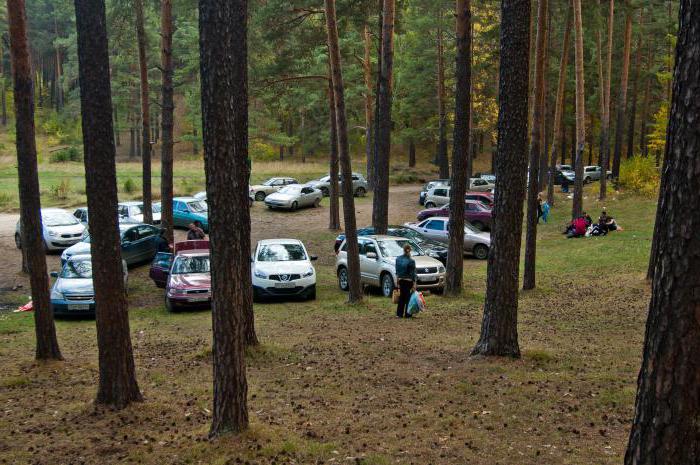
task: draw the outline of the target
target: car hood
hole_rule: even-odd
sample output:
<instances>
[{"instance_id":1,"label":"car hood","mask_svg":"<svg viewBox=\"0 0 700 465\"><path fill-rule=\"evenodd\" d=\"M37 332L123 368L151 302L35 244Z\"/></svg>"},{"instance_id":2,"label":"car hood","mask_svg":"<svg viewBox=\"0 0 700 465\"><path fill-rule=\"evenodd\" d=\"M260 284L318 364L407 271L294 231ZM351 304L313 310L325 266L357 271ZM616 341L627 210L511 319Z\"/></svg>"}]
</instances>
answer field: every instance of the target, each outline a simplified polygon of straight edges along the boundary
<instances>
[{"instance_id":1,"label":"car hood","mask_svg":"<svg viewBox=\"0 0 700 465\"><path fill-rule=\"evenodd\" d=\"M83 224L79 223L80 224L61 226L46 226L46 230L52 231L60 235L63 234L80 234L85 231L85 227Z\"/></svg>"},{"instance_id":2,"label":"car hood","mask_svg":"<svg viewBox=\"0 0 700 465\"><path fill-rule=\"evenodd\" d=\"M277 192L277 193L270 194L270 195L266 197L266 199L282 201L288 201L293 200L298 198L298 196L297 195L282 193Z\"/></svg>"},{"instance_id":3,"label":"car hood","mask_svg":"<svg viewBox=\"0 0 700 465\"><path fill-rule=\"evenodd\" d=\"M304 274L311 266L310 261L302 261L271 262L254 262L254 269L262 272L266 274Z\"/></svg>"},{"instance_id":4,"label":"car hood","mask_svg":"<svg viewBox=\"0 0 700 465\"><path fill-rule=\"evenodd\" d=\"M87 242L79 242L69 247L63 252L62 257L68 257L73 255L90 254L91 252L91 244Z\"/></svg>"},{"instance_id":5,"label":"car hood","mask_svg":"<svg viewBox=\"0 0 700 465\"><path fill-rule=\"evenodd\" d=\"M251 185L249 188L249 190L253 190L264 189L271 187L272 186L260 185Z\"/></svg>"},{"instance_id":6,"label":"car hood","mask_svg":"<svg viewBox=\"0 0 700 465\"><path fill-rule=\"evenodd\" d=\"M58 278L54 285L54 290L62 293L73 294L93 294L94 292L92 278L78 278L72 279Z\"/></svg>"},{"instance_id":7,"label":"car hood","mask_svg":"<svg viewBox=\"0 0 700 465\"><path fill-rule=\"evenodd\" d=\"M203 289L201 288L209 289L211 286L211 277L210 273L193 273L189 274L174 274L170 275L169 283L169 287L181 289Z\"/></svg>"}]
</instances>

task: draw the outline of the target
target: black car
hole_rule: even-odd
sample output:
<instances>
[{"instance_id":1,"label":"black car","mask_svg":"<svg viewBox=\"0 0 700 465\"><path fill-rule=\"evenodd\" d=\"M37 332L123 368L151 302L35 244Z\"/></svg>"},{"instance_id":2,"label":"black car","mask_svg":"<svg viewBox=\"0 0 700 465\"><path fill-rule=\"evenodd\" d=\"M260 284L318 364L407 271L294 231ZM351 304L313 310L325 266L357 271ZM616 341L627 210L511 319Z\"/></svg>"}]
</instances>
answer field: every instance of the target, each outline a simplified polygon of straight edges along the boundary
<instances>
[{"instance_id":1,"label":"black car","mask_svg":"<svg viewBox=\"0 0 700 465\"><path fill-rule=\"evenodd\" d=\"M389 226L387 230L387 235L408 238L417 243L426 254L438 260L446 265L448 248L444 244L427 238L415 230L402 226ZM357 230L358 236L366 236L375 234L374 227L366 227ZM340 234L336 239L334 246L336 254L340 246L345 238L345 234Z\"/></svg>"}]
</instances>

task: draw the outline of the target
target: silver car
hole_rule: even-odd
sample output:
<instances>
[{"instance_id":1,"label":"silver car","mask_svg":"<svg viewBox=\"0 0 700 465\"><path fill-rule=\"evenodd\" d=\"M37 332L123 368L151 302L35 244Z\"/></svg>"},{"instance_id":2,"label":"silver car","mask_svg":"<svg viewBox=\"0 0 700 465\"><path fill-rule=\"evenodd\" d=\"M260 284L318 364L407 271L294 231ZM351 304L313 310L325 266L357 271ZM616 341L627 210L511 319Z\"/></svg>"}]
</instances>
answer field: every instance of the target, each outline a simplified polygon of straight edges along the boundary
<instances>
[{"instance_id":1,"label":"silver car","mask_svg":"<svg viewBox=\"0 0 700 465\"><path fill-rule=\"evenodd\" d=\"M364 176L358 173L352 173L353 194L357 197L364 196L367 192L368 188L368 184ZM307 185L320 190L324 196L330 196L330 176L328 175L319 179L308 182ZM339 187L342 186L342 175L339 175Z\"/></svg>"},{"instance_id":2,"label":"silver car","mask_svg":"<svg viewBox=\"0 0 700 465\"><path fill-rule=\"evenodd\" d=\"M445 267L440 261L425 254L418 245L409 239L401 237L378 235L360 236L358 240L360 258L361 284L379 287L385 297L390 297L393 291L398 285L395 266L396 258L403 253L403 248L407 243L413 248L412 257L415 261L417 278L416 286L418 290L427 289L442 292L445 282ZM347 267L347 243L343 240L336 257L336 271L340 289L346 291L349 285Z\"/></svg>"},{"instance_id":3,"label":"silver car","mask_svg":"<svg viewBox=\"0 0 700 465\"><path fill-rule=\"evenodd\" d=\"M445 217L431 217L421 222L415 223L406 223L404 226L418 232L427 238L433 240L446 244L449 243L448 227L449 223L449 218ZM482 260L488 258L491 241L490 243L490 233L480 231L469 224L465 222L464 231L464 252L472 254L476 258Z\"/></svg>"},{"instance_id":4,"label":"silver car","mask_svg":"<svg viewBox=\"0 0 700 465\"><path fill-rule=\"evenodd\" d=\"M42 237L46 251L63 250L81 241L84 237L86 228L77 218L67 211L59 208L47 208L41 209L42 225ZM16 247L21 249L21 220L16 223L15 240Z\"/></svg>"},{"instance_id":5,"label":"silver car","mask_svg":"<svg viewBox=\"0 0 700 465\"><path fill-rule=\"evenodd\" d=\"M143 223L143 202L136 201L120 202L117 208L120 222L127 223ZM160 224L161 220L161 204L155 201L152 205L152 214L153 224Z\"/></svg>"},{"instance_id":6,"label":"silver car","mask_svg":"<svg viewBox=\"0 0 700 465\"><path fill-rule=\"evenodd\" d=\"M262 184L249 186L249 194L255 201L263 201L267 196L276 192L288 185L300 184L296 179L288 177L276 177L269 179Z\"/></svg>"},{"instance_id":7,"label":"silver car","mask_svg":"<svg viewBox=\"0 0 700 465\"><path fill-rule=\"evenodd\" d=\"M323 197L321 191L312 187L297 184L286 186L279 191L269 195L265 199L265 203L268 208L273 209L283 209L294 210L305 207L318 207Z\"/></svg>"}]
</instances>

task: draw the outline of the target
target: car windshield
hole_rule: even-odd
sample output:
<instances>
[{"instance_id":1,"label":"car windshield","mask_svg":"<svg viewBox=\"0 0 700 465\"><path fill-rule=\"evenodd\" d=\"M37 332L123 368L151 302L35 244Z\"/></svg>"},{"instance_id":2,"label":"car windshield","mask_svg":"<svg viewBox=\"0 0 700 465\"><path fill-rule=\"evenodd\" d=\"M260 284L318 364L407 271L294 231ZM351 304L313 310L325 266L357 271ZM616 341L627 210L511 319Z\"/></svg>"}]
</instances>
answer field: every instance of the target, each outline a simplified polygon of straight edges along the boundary
<instances>
[{"instance_id":1,"label":"car windshield","mask_svg":"<svg viewBox=\"0 0 700 465\"><path fill-rule=\"evenodd\" d=\"M178 256L173 265L172 274L181 274L204 273L210 272L210 260L209 256Z\"/></svg>"},{"instance_id":2,"label":"car windshield","mask_svg":"<svg viewBox=\"0 0 700 465\"><path fill-rule=\"evenodd\" d=\"M50 212L42 214L42 221L44 225L50 227L63 226L67 226L79 224L78 219L66 212Z\"/></svg>"},{"instance_id":3,"label":"car windshield","mask_svg":"<svg viewBox=\"0 0 700 465\"><path fill-rule=\"evenodd\" d=\"M299 194L301 190L301 186L287 186L283 188L279 191L279 192L283 194L287 194L294 195Z\"/></svg>"},{"instance_id":4,"label":"car windshield","mask_svg":"<svg viewBox=\"0 0 700 465\"><path fill-rule=\"evenodd\" d=\"M278 179L273 178L268 180L263 183L264 186L272 186L277 180Z\"/></svg>"},{"instance_id":5,"label":"car windshield","mask_svg":"<svg viewBox=\"0 0 700 465\"><path fill-rule=\"evenodd\" d=\"M60 277L66 279L88 279L92 278L92 266L90 260L69 260L64 266L61 273Z\"/></svg>"},{"instance_id":6,"label":"car windshield","mask_svg":"<svg viewBox=\"0 0 700 465\"><path fill-rule=\"evenodd\" d=\"M412 249L412 255L417 256L421 256L425 254L416 243L408 239L398 239L394 240L387 240L377 241L383 257L397 257L403 254L403 249L406 244L410 245Z\"/></svg>"},{"instance_id":7,"label":"car windshield","mask_svg":"<svg viewBox=\"0 0 700 465\"><path fill-rule=\"evenodd\" d=\"M257 261L264 262L297 261L307 260L307 257L304 249L301 244L296 244L290 243L288 244L268 244L262 245L259 249L257 257Z\"/></svg>"},{"instance_id":8,"label":"car windshield","mask_svg":"<svg viewBox=\"0 0 700 465\"><path fill-rule=\"evenodd\" d=\"M208 211L208 207L206 202L199 200L197 201L192 201L187 203L188 208L191 212L196 213L203 213Z\"/></svg>"},{"instance_id":9,"label":"car windshield","mask_svg":"<svg viewBox=\"0 0 700 465\"><path fill-rule=\"evenodd\" d=\"M474 227L470 224L465 222L464 226L465 232L467 232L475 234L481 234L482 232Z\"/></svg>"},{"instance_id":10,"label":"car windshield","mask_svg":"<svg viewBox=\"0 0 700 465\"><path fill-rule=\"evenodd\" d=\"M422 242L424 239L419 233L409 228L399 228L394 230L392 235L395 235L408 238L417 242Z\"/></svg>"},{"instance_id":11,"label":"car windshield","mask_svg":"<svg viewBox=\"0 0 700 465\"><path fill-rule=\"evenodd\" d=\"M143 214L143 205L141 204L137 205L133 205L129 207L130 215L138 215Z\"/></svg>"},{"instance_id":12,"label":"car windshield","mask_svg":"<svg viewBox=\"0 0 700 465\"><path fill-rule=\"evenodd\" d=\"M152 205L152 212L155 213L161 213L161 204L159 203L155 203L153 204Z\"/></svg>"}]
</instances>

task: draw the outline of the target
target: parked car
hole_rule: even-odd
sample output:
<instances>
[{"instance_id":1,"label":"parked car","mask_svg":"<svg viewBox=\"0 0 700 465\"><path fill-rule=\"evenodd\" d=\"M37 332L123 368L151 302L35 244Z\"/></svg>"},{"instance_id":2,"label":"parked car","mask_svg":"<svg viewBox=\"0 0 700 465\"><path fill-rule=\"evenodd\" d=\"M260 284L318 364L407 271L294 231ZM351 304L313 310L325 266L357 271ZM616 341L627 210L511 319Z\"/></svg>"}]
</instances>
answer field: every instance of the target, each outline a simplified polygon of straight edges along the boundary
<instances>
[{"instance_id":1,"label":"parked car","mask_svg":"<svg viewBox=\"0 0 700 465\"><path fill-rule=\"evenodd\" d=\"M271 209L277 208L282 209L296 210L303 207L318 207L323 197L321 191L312 187L297 184L286 186L278 192L271 194L265 198L265 202L266 206Z\"/></svg>"},{"instance_id":2,"label":"parked car","mask_svg":"<svg viewBox=\"0 0 700 465\"><path fill-rule=\"evenodd\" d=\"M56 280L51 288L50 297L50 306L55 316L95 316L95 309L94 290L92 278L92 269L91 256L87 254L74 255L64 263L60 272L52 272L51 276ZM123 279L126 287L128 281L128 274L126 262L122 261L123 265Z\"/></svg>"},{"instance_id":3,"label":"parked car","mask_svg":"<svg viewBox=\"0 0 700 465\"><path fill-rule=\"evenodd\" d=\"M583 166L583 177L584 183L589 183L593 181L600 181L602 174L602 168L599 166ZM576 177L574 168L567 170L561 170L562 176L566 177L569 182L574 182ZM612 172L607 170L607 179L612 179ZM564 166L571 168L569 165L561 165Z\"/></svg>"},{"instance_id":4,"label":"parked car","mask_svg":"<svg viewBox=\"0 0 700 465\"><path fill-rule=\"evenodd\" d=\"M439 179L433 181L427 182L423 187L419 194L419 204L424 206L425 202L425 198L430 190L435 187L440 186L450 186L450 179Z\"/></svg>"},{"instance_id":5,"label":"parked car","mask_svg":"<svg viewBox=\"0 0 700 465\"><path fill-rule=\"evenodd\" d=\"M408 238L418 244L423 251L429 256L437 259L445 265L447 262L447 255L448 249L444 244L430 239L423 235L419 232L410 228L402 226L388 226L387 231L387 235L392 236ZM362 228L357 231L358 236L370 236L376 234L373 226ZM345 235L340 233L336 238L333 250L337 253L342 243L345 239Z\"/></svg>"},{"instance_id":6,"label":"parked car","mask_svg":"<svg viewBox=\"0 0 700 465\"><path fill-rule=\"evenodd\" d=\"M474 201L465 201L465 207L464 214L465 220L477 229L481 231L490 230L492 215L492 210L487 207L480 202ZM428 218L435 217L449 217L449 204L441 208L427 209L418 213L417 217L418 221L422 221Z\"/></svg>"},{"instance_id":7,"label":"parked car","mask_svg":"<svg viewBox=\"0 0 700 465\"><path fill-rule=\"evenodd\" d=\"M467 190L472 191L485 192L489 192L495 188L495 183L491 182L484 178L470 178L470 184Z\"/></svg>"},{"instance_id":8,"label":"parked car","mask_svg":"<svg viewBox=\"0 0 700 465\"><path fill-rule=\"evenodd\" d=\"M300 184L296 179L287 177L274 177L276 178L271 178L261 184L249 186L249 194L257 201L264 201L267 196L278 191L288 185Z\"/></svg>"},{"instance_id":9,"label":"parked car","mask_svg":"<svg viewBox=\"0 0 700 465\"><path fill-rule=\"evenodd\" d=\"M465 201L476 201L480 202L489 208L493 208L494 200L494 196L492 192L467 192L465 195Z\"/></svg>"},{"instance_id":10,"label":"parked car","mask_svg":"<svg viewBox=\"0 0 700 465\"><path fill-rule=\"evenodd\" d=\"M53 251L65 249L81 241L85 234L86 228L77 218L67 211L59 208L45 208L41 209L42 227L42 237L44 245L46 251ZM18 249L21 249L21 221L16 222L15 239L15 243Z\"/></svg>"},{"instance_id":11,"label":"parked car","mask_svg":"<svg viewBox=\"0 0 700 465\"><path fill-rule=\"evenodd\" d=\"M441 207L446 204L450 201L450 187L445 185L436 185L436 186L428 190L426 195L424 204L426 208L430 209L431 208Z\"/></svg>"},{"instance_id":12,"label":"parked car","mask_svg":"<svg viewBox=\"0 0 700 465\"><path fill-rule=\"evenodd\" d=\"M149 276L157 287L161 288L165 288L167 283L168 277L173 260L173 253L169 252L157 252L151 264L149 272Z\"/></svg>"},{"instance_id":13,"label":"parked car","mask_svg":"<svg viewBox=\"0 0 700 465\"><path fill-rule=\"evenodd\" d=\"M295 239L269 239L258 242L253 255L251 269L254 298L257 301L267 298L284 297L297 297L313 301L316 297L316 272L310 261L317 260L316 256L309 255L303 243Z\"/></svg>"},{"instance_id":14,"label":"parked car","mask_svg":"<svg viewBox=\"0 0 700 465\"><path fill-rule=\"evenodd\" d=\"M209 228L208 219L208 206L206 202L207 201L199 200L193 197L177 197L173 199L173 223L174 227L186 228L195 221L201 221L204 232L208 232Z\"/></svg>"},{"instance_id":15,"label":"parked car","mask_svg":"<svg viewBox=\"0 0 700 465\"><path fill-rule=\"evenodd\" d=\"M496 178L497 177L493 174L487 173L475 173L473 178L479 178L484 179L493 184L495 184Z\"/></svg>"},{"instance_id":16,"label":"parked car","mask_svg":"<svg viewBox=\"0 0 700 465\"><path fill-rule=\"evenodd\" d=\"M88 211L88 207L79 207L74 211L73 215L85 226L87 231L89 218ZM133 223L127 218L123 218L118 215L118 222L126 224ZM156 203L158 204L154 204L154 212L157 208L160 214L160 203Z\"/></svg>"},{"instance_id":17,"label":"parked car","mask_svg":"<svg viewBox=\"0 0 700 465\"><path fill-rule=\"evenodd\" d=\"M417 281L416 286L418 290L432 290L440 292L444 289L445 277L445 268L442 263L434 258L427 256L417 244L409 239L383 235L359 236L358 241L360 256L360 279L362 284L381 288L382 294L386 297L391 297L393 290L399 285L396 277L395 262L396 258L403 253L403 247L408 243L413 249L412 256L416 264ZM336 272L340 289L347 292L349 284L347 266L347 242L343 241L336 258Z\"/></svg>"},{"instance_id":18,"label":"parked car","mask_svg":"<svg viewBox=\"0 0 700 465\"><path fill-rule=\"evenodd\" d=\"M143 203L138 201L130 201L128 202L120 202L118 205L118 214L121 222L129 223L143 223ZM152 203L152 210L153 224L160 224L161 220L161 212L160 203Z\"/></svg>"},{"instance_id":19,"label":"parked car","mask_svg":"<svg viewBox=\"0 0 700 465\"><path fill-rule=\"evenodd\" d=\"M156 253L157 249L157 240L160 233L160 229L151 225L141 224L120 224L121 255L129 267L130 266L152 260ZM62 265L74 255L79 255L90 254L91 248L91 239L88 234L82 241L64 250L61 256Z\"/></svg>"},{"instance_id":20,"label":"parked car","mask_svg":"<svg viewBox=\"0 0 700 465\"><path fill-rule=\"evenodd\" d=\"M368 184L364 176L358 173L352 173L353 192L356 197L364 196L367 192L368 188ZM330 196L330 176L328 175L317 180L309 181L306 185L320 190L323 194L323 196ZM342 175L339 175L339 186L341 186L343 181Z\"/></svg>"},{"instance_id":21,"label":"parked car","mask_svg":"<svg viewBox=\"0 0 700 465\"><path fill-rule=\"evenodd\" d=\"M449 221L449 217L433 217L418 223L406 223L404 226L413 230L423 235L428 238L445 244L449 243L448 227ZM464 252L471 254L476 258L482 260L488 258L490 246L490 234L477 229L465 222L464 229Z\"/></svg>"},{"instance_id":22,"label":"parked car","mask_svg":"<svg viewBox=\"0 0 700 465\"><path fill-rule=\"evenodd\" d=\"M197 193L193 196L195 199L207 202L207 195L206 191L202 191ZM250 190L249 193L249 206L252 206L255 199L253 194Z\"/></svg>"},{"instance_id":23,"label":"parked car","mask_svg":"<svg viewBox=\"0 0 700 465\"><path fill-rule=\"evenodd\" d=\"M211 308L211 285L209 243L206 239L194 241L183 241L175 244L171 267L168 272L165 287L165 304L167 312L174 312L181 309L194 308Z\"/></svg>"}]
</instances>

